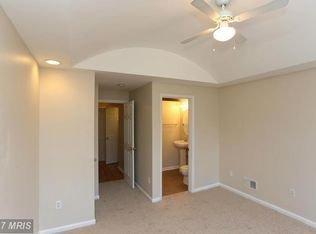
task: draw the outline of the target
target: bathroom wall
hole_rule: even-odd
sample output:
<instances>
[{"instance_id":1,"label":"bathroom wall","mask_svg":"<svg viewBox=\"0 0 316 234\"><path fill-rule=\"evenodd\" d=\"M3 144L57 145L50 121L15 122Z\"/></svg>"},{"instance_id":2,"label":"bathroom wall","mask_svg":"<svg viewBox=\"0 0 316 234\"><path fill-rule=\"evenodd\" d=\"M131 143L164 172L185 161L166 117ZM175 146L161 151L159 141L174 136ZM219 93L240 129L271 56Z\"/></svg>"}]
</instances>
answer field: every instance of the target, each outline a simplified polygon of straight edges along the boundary
<instances>
[{"instance_id":1,"label":"bathroom wall","mask_svg":"<svg viewBox=\"0 0 316 234\"><path fill-rule=\"evenodd\" d=\"M178 149L174 146L173 141L181 139L180 135L181 121L180 101L163 101L162 106L162 120L163 140L162 144L163 148L163 170L176 169L179 165L179 153Z\"/></svg>"}]
</instances>

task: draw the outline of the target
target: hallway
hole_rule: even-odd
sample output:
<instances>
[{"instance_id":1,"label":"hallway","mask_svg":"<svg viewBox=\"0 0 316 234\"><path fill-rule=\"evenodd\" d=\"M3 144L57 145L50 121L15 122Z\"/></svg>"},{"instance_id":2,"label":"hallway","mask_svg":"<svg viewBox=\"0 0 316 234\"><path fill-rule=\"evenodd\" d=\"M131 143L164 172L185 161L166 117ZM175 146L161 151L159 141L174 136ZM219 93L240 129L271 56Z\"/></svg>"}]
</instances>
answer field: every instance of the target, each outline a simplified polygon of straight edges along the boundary
<instances>
[{"instance_id":1,"label":"hallway","mask_svg":"<svg viewBox=\"0 0 316 234\"><path fill-rule=\"evenodd\" d=\"M122 180L124 179L124 175L123 174L118 167L118 163L108 164L107 165L105 161L100 161L99 164L99 183L107 182L112 181L118 180Z\"/></svg>"}]
</instances>

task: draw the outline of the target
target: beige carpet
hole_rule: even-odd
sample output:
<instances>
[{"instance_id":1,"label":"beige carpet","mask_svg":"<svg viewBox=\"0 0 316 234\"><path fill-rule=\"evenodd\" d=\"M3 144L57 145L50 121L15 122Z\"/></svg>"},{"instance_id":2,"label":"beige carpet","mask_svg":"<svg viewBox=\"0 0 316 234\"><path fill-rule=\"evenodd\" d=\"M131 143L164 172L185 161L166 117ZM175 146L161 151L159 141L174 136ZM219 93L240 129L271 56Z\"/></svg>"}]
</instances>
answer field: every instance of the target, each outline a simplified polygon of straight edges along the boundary
<instances>
[{"instance_id":1,"label":"beige carpet","mask_svg":"<svg viewBox=\"0 0 316 234\"><path fill-rule=\"evenodd\" d=\"M270 234L273 233L292 234L316 233L314 229L308 227L303 224L234 194L221 188L217 188L210 190L193 194L186 192L164 197L163 201L159 203L153 204L137 189L133 190L128 187L124 181L102 183L100 189L101 199L96 202L96 213L97 225L75 230L67 233L104 233L114 234L118 233L122 234L127 233L210 233L218 234L227 233L241 234L254 233Z\"/></svg>"}]
</instances>

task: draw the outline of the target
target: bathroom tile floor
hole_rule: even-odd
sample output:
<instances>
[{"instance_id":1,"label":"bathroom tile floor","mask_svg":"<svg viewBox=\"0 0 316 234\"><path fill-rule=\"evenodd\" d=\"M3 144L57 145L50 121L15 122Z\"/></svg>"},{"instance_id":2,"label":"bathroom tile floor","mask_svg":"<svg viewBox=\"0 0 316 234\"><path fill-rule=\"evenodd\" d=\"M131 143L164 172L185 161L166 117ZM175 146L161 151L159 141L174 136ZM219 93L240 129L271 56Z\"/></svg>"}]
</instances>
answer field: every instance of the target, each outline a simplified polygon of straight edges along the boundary
<instances>
[{"instance_id":1,"label":"bathroom tile floor","mask_svg":"<svg viewBox=\"0 0 316 234\"><path fill-rule=\"evenodd\" d=\"M183 176L179 171L179 169L174 169L176 170L172 170L164 171L162 176L163 186L162 184L163 190L163 196L164 196L176 193L183 192L188 190L188 186L184 184L183 183Z\"/></svg>"}]
</instances>

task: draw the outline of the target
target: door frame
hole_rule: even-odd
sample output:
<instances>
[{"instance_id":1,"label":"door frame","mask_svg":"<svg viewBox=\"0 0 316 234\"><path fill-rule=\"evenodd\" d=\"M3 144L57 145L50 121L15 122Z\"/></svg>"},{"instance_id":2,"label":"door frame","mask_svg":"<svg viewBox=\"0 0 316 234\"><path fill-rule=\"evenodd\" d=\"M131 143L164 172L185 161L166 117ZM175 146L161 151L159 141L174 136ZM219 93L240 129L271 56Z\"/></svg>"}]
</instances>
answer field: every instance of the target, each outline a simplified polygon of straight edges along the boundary
<instances>
[{"instance_id":1,"label":"door frame","mask_svg":"<svg viewBox=\"0 0 316 234\"><path fill-rule=\"evenodd\" d=\"M129 100L119 100L105 99L100 99L99 98L98 103L105 103L103 102L107 103L120 104L125 104L129 102Z\"/></svg>"},{"instance_id":2,"label":"door frame","mask_svg":"<svg viewBox=\"0 0 316 234\"><path fill-rule=\"evenodd\" d=\"M163 198L162 191L162 174L163 170L162 161L162 152L163 154L162 146L163 148L162 139L163 135L162 118L162 108L163 98L171 98L184 99L188 99L188 109L189 137L189 144L188 161L189 165L188 184L188 191L192 193L194 191L195 171L195 146L194 142L195 142L194 119L194 96L192 95L170 94L165 93L161 93L160 96L159 103L160 107L159 120L159 146L160 150L159 161L159 171L158 169L159 174L158 178L159 178L158 186L159 186L158 192L160 196L159 200Z\"/></svg>"},{"instance_id":3,"label":"door frame","mask_svg":"<svg viewBox=\"0 0 316 234\"><path fill-rule=\"evenodd\" d=\"M127 101L125 100L118 100L102 99L98 99L98 109L97 107L98 113L97 111L98 115L98 119L99 117L99 104L102 103L106 103L121 104L125 104L129 102L127 99ZM95 157L95 160L97 164L97 168L99 168L99 152L96 159ZM96 179L97 181L98 187L100 183L99 182L99 174ZM95 195L95 200L98 200L99 199L99 195ZM97 148L99 148L99 139L97 142ZM99 130L99 125L97 130L98 132Z\"/></svg>"}]
</instances>

